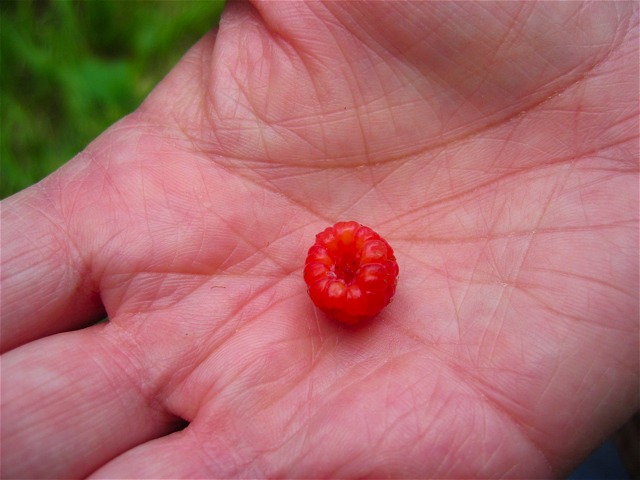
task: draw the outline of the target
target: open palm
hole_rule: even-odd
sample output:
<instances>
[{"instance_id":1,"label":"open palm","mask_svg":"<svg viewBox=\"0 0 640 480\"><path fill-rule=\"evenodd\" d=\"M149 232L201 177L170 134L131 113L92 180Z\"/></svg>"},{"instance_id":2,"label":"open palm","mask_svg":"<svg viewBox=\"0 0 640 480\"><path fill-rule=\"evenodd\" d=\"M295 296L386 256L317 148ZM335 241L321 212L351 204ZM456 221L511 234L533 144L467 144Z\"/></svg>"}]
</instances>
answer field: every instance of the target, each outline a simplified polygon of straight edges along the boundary
<instances>
[{"instance_id":1,"label":"open palm","mask_svg":"<svg viewBox=\"0 0 640 480\"><path fill-rule=\"evenodd\" d=\"M638 408L638 190L637 14L633 4L414 4L348 3L229 4L220 26L197 44L136 112L114 126L56 174L3 203L2 476L212 477L546 476L563 474ZM317 232L338 220L355 220L376 229L394 247L401 270L396 298L376 319L359 327L346 327L325 317L310 303L301 274L306 251ZM73 331L100 317L103 307L110 321Z\"/></svg>"}]
</instances>

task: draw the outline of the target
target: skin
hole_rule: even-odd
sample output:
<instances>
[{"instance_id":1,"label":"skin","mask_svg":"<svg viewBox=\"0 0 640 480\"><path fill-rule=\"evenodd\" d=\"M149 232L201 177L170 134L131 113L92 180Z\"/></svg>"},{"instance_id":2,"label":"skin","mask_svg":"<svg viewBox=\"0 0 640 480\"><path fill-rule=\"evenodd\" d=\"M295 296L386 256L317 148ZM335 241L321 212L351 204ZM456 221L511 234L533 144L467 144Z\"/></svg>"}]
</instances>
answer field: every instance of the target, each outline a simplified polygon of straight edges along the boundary
<instances>
[{"instance_id":1,"label":"skin","mask_svg":"<svg viewBox=\"0 0 640 480\"><path fill-rule=\"evenodd\" d=\"M229 3L219 28L197 43L138 110L109 129L69 163L42 182L2 202L2 477L480 477L546 477L563 475L638 409L638 16L636 3L330 3ZM301 277L304 257L316 233L339 220L355 220L374 228L394 247L401 272L395 300L373 321L353 329L329 320L313 307ZM106 313L110 321L89 326Z\"/></svg>"}]
</instances>

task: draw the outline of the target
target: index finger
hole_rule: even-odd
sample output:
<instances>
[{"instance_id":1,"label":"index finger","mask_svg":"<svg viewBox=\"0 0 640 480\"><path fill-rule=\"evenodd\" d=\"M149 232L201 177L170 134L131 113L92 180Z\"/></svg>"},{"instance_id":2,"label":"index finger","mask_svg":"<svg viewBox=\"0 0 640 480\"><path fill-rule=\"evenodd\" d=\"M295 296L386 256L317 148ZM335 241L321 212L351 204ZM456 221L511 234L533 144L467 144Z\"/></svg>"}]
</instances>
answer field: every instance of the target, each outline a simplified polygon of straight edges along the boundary
<instances>
[{"instance_id":1,"label":"index finger","mask_svg":"<svg viewBox=\"0 0 640 480\"><path fill-rule=\"evenodd\" d=\"M2 252L0 265L2 281L2 317L0 341L0 352L4 352L37 338L91 323L101 318L104 314L98 290L93 284L90 270L83 258L82 246L76 245L66 229L60 207L60 197L59 180L62 173L57 173L41 184L30 188L2 202Z\"/></svg>"}]
</instances>

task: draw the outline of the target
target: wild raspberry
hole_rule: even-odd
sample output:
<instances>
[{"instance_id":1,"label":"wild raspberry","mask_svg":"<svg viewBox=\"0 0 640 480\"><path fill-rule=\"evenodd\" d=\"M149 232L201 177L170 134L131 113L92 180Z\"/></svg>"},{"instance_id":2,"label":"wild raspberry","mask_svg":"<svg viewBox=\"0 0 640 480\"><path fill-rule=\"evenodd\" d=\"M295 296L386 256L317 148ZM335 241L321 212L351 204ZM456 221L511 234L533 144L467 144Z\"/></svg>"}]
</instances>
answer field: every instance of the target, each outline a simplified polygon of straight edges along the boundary
<instances>
[{"instance_id":1,"label":"wild raspberry","mask_svg":"<svg viewBox=\"0 0 640 480\"><path fill-rule=\"evenodd\" d=\"M348 324L353 324L376 315L390 302L395 292L399 270L393 250L390 245L373 230L354 221L339 222L316 235L315 244L310 248L305 262L304 277L310 297L316 306L331 317Z\"/></svg>"}]
</instances>

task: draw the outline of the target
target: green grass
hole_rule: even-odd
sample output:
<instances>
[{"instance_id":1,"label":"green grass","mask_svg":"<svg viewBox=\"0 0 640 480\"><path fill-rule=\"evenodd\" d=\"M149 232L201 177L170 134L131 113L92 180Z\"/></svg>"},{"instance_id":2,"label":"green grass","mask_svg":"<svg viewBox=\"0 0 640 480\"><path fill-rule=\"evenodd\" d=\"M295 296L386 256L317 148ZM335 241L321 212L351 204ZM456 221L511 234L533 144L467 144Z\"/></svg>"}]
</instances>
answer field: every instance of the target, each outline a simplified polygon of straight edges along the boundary
<instances>
[{"instance_id":1,"label":"green grass","mask_svg":"<svg viewBox=\"0 0 640 480\"><path fill-rule=\"evenodd\" d=\"M0 199L8 196L40 180L83 149L88 143L110 125L135 109L158 81L165 75L193 43L216 24L225 2L197 0L170 1L58 0L45 1L1 0L0 12Z\"/></svg>"}]
</instances>

